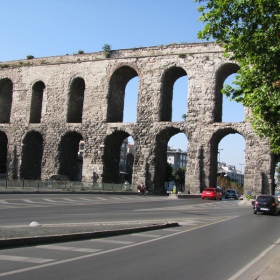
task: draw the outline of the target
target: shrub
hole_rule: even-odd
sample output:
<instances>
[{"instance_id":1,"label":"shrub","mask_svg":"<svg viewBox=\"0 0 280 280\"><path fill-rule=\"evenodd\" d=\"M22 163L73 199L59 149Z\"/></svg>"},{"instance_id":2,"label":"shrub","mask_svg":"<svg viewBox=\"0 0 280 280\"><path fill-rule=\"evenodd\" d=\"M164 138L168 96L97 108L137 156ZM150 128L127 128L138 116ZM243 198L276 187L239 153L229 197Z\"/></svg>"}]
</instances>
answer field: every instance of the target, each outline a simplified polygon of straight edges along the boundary
<instances>
[{"instance_id":1,"label":"shrub","mask_svg":"<svg viewBox=\"0 0 280 280\"><path fill-rule=\"evenodd\" d=\"M27 57L25 58L30 59L34 59L34 56L32 55L27 55Z\"/></svg>"},{"instance_id":2,"label":"shrub","mask_svg":"<svg viewBox=\"0 0 280 280\"><path fill-rule=\"evenodd\" d=\"M109 58L111 55L111 46L108 44L104 44L102 48L104 52L105 56L105 58Z\"/></svg>"}]
</instances>

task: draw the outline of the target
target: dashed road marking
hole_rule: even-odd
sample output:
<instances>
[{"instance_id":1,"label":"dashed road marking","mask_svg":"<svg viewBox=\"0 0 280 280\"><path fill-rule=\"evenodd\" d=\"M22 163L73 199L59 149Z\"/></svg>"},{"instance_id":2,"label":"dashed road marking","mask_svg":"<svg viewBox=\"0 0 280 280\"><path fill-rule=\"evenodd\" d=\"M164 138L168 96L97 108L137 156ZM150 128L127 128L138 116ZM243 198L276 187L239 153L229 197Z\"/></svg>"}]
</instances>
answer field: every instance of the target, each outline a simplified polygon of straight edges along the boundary
<instances>
[{"instance_id":1,"label":"dashed road marking","mask_svg":"<svg viewBox=\"0 0 280 280\"><path fill-rule=\"evenodd\" d=\"M0 204L11 204L5 200L0 200Z\"/></svg>"},{"instance_id":2,"label":"dashed road marking","mask_svg":"<svg viewBox=\"0 0 280 280\"><path fill-rule=\"evenodd\" d=\"M55 261L55 259L51 259L35 258L28 257L16 256L4 255L0 255L0 260L7 261L25 262L32 263L37 263L41 264L49 262Z\"/></svg>"},{"instance_id":3,"label":"dashed road marking","mask_svg":"<svg viewBox=\"0 0 280 280\"><path fill-rule=\"evenodd\" d=\"M35 246L38 248L43 249L58 250L67 251L80 252L84 252L91 253L101 251L98 249L80 248L72 247L63 246L51 245L43 245L41 246Z\"/></svg>"},{"instance_id":4,"label":"dashed road marking","mask_svg":"<svg viewBox=\"0 0 280 280\"><path fill-rule=\"evenodd\" d=\"M156 238L162 236L160 235L149 234L141 233L136 233L131 235L135 236L144 237L152 238Z\"/></svg>"},{"instance_id":5,"label":"dashed road marking","mask_svg":"<svg viewBox=\"0 0 280 280\"><path fill-rule=\"evenodd\" d=\"M132 244L136 242L126 241L119 240L109 239L92 239L89 241L92 241L106 243L122 244L123 244L127 245Z\"/></svg>"}]
</instances>

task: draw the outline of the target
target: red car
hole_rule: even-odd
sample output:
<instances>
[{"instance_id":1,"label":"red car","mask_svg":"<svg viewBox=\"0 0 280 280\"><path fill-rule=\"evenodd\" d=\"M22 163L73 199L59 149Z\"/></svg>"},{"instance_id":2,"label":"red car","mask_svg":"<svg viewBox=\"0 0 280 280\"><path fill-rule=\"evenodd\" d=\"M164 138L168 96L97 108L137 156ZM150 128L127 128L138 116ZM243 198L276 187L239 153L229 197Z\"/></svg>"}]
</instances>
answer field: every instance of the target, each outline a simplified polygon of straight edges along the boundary
<instances>
[{"instance_id":1,"label":"red car","mask_svg":"<svg viewBox=\"0 0 280 280\"><path fill-rule=\"evenodd\" d=\"M222 192L221 192L215 188L211 188L207 187L209 188L204 189L201 195L202 200L203 199L206 198L211 199L222 200Z\"/></svg>"}]
</instances>

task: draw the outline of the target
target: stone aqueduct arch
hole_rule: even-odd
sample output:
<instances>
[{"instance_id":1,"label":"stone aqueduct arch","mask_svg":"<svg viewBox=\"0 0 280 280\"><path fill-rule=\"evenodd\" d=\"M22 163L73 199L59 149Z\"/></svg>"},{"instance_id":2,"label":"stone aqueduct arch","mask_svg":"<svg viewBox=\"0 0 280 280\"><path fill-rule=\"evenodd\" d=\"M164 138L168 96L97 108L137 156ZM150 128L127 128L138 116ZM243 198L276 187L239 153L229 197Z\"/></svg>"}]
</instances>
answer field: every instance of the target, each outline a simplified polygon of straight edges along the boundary
<instances>
[{"instance_id":1,"label":"stone aqueduct arch","mask_svg":"<svg viewBox=\"0 0 280 280\"><path fill-rule=\"evenodd\" d=\"M221 123L222 107L222 96L220 92L224 81L228 76L238 70L238 66L223 57L221 47L212 43L198 43L196 44L183 44L112 51L110 58L104 58L103 52L66 56L51 57L0 63L0 173L10 178L46 179L50 174L63 173L75 181L76 176L75 163L79 142L82 138L85 143L85 151L83 163L83 181L92 182L94 174L98 174L103 182L116 182L118 178L118 163L121 143L127 136L132 136L135 142L135 154L133 172L133 183L144 180L148 187L156 192L160 191L164 182L167 143L173 135L182 132L188 137L188 159L186 175L187 190L191 193L198 193L208 185L216 185L217 161L217 150L219 141L225 136L231 133L239 133L244 137L246 144L245 192L249 190L254 194L273 192L273 181L275 162L267 139L260 139L254 132L248 122L232 123ZM176 79L188 75L188 109L186 122L171 122L172 109L173 87ZM123 123L123 115L125 88L128 82L137 75L139 79L137 113L137 123ZM249 111L245 109L245 117L249 115Z\"/></svg>"}]
</instances>

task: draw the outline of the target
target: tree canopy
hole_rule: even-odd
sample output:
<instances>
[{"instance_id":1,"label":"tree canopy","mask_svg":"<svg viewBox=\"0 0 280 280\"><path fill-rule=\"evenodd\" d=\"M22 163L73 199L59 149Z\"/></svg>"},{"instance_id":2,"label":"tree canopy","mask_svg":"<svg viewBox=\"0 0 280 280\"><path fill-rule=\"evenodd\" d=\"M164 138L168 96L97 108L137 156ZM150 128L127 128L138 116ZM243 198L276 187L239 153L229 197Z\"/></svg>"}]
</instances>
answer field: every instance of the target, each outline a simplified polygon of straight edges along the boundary
<instances>
[{"instance_id":1,"label":"tree canopy","mask_svg":"<svg viewBox=\"0 0 280 280\"><path fill-rule=\"evenodd\" d=\"M240 102L251 110L251 116L249 120L260 137L269 137L273 153L280 154L280 127L279 123L280 117L280 0L200 0L193 0L201 4L197 10L203 14L199 18L205 25L203 30L198 33L199 38L205 40L215 40L218 44L222 44L225 50L225 56L239 64L240 68L233 82L234 86L228 85L224 87L222 92L235 101Z\"/></svg>"}]
</instances>

